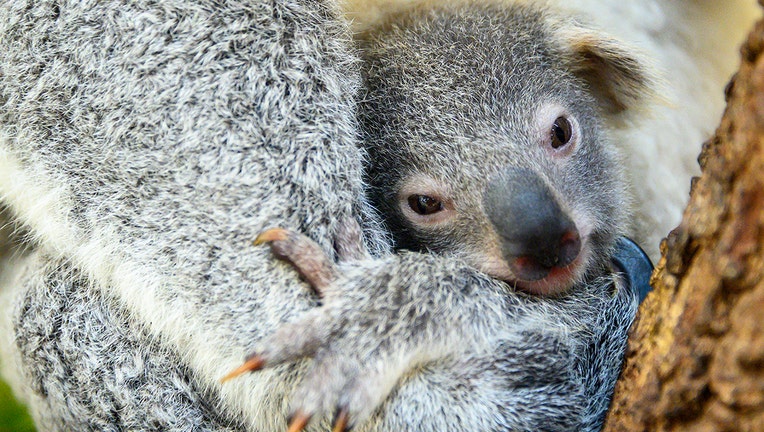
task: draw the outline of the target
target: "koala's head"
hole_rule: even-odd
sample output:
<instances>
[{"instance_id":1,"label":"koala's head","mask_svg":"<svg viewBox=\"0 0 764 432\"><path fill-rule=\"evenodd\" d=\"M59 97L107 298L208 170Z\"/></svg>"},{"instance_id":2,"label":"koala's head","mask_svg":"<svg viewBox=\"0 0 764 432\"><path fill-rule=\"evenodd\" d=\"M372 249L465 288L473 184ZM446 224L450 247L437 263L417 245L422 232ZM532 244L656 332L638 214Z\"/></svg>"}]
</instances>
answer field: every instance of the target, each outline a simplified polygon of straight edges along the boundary
<instances>
[{"instance_id":1,"label":"koala's head","mask_svg":"<svg viewBox=\"0 0 764 432\"><path fill-rule=\"evenodd\" d=\"M616 151L606 137L602 125L604 116L620 116L637 106L647 90L648 79L643 64L619 44L562 17L525 5L483 5L412 9L363 36L366 92L359 110L369 156L368 177L371 197L393 234L398 248L430 251L458 256L490 275L507 281L531 293L557 294L606 263L617 235L623 233L628 203Z\"/></svg>"}]
</instances>

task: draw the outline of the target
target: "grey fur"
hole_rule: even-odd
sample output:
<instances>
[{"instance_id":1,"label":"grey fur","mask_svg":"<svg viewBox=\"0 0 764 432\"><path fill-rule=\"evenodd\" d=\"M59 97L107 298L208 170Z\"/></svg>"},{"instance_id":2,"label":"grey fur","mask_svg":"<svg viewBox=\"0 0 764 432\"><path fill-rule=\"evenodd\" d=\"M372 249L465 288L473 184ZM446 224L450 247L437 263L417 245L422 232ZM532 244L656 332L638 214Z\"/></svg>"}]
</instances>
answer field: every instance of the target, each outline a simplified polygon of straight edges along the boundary
<instances>
[{"instance_id":1,"label":"grey fur","mask_svg":"<svg viewBox=\"0 0 764 432\"><path fill-rule=\"evenodd\" d=\"M626 332L637 306L632 291L621 288L612 296L612 280L605 274L557 299L541 299L518 293L504 283L487 277L457 258L414 253L393 255L362 198L362 153L356 145L355 97L360 83L359 64L345 28L332 7L317 1L266 1L60 2L31 0L0 5L0 149L29 187L55 190L55 206L35 206L13 192L11 182L0 184L3 200L36 241L36 250L16 260L16 274L0 291L14 338L2 351L17 360L20 385L41 428L53 430L280 430L291 411L298 408L317 413L308 430L324 430L336 404L347 406L358 430L597 430L621 361ZM292 269L249 242L261 230L277 224L311 236L329 255L344 223L363 219L371 258L341 264L342 274L321 305ZM308 331L324 334L320 345L303 347L312 358L258 373L221 387L217 379L252 347L287 354Z\"/></svg>"},{"instance_id":2,"label":"grey fur","mask_svg":"<svg viewBox=\"0 0 764 432\"><path fill-rule=\"evenodd\" d=\"M548 10L524 4L486 3L419 7L393 16L363 36L364 90L359 116L370 161L367 175L373 203L381 210L399 248L434 251L460 257L494 276L515 281L520 270L511 263L519 256L531 258L539 269L553 267L552 262L570 263L572 254L557 248L564 233L579 234L583 220L593 227L583 240L594 254L587 264L597 273L607 261L616 235L625 234L628 200L622 170L603 126L603 118L636 106L650 91L644 67L627 51L603 36L596 40L587 35L567 40L558 35L562 29L574 34L577 23L566 23ZM407 214L404 194L433 195L448 204L449 219L431 223ZM569 118L576 132L568 144L555 150L550 144L550 131L555 117Z\"/></svg>"},{"instance_id":3,"label":"grey fur","mask_svg":"<svg viewBox=\"0 0 764 432\"><path fill-rule=\"evenodd\" d=\"M96 431L143 430L209 430L226 431L243 430L243 425L229 416L225 418L215 407L215 397L193 380L178 353L159 344L141 328L130 324L130 318L123 309L117 307L76 270L59 261L45 259L40 261L35 257L35 270L25 281L25 295L17 305L14 315L17 343L20 354L31 367L25 368L26 385L36 395L35 420L39 431L59 430Z\"/></svg>"}]
</instances>

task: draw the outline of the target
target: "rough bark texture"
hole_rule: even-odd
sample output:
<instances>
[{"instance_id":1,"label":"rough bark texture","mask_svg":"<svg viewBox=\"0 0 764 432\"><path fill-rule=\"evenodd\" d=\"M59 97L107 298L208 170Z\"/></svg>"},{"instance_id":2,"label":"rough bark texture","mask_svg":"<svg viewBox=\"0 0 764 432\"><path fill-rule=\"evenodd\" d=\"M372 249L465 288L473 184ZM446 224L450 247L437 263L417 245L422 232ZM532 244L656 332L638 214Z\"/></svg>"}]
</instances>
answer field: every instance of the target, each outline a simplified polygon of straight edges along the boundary
<instances>
[{"instance_id":1,"label":"rough bark texture","mask_svg":"<svg viewBox=\"0 0 764 432\"><path fill-rule=\"evenodd\" d=\"M638 320L634 325L626 363L604 431L764 431L764 22L759 22L742 48L742 66L728 89L728 107L714 138L707 142L699 159L704 173L695 183L682 223L669 236L662 246L663 256L652 278L653 291L642 306Z\"/></svg>"}]
</instances>

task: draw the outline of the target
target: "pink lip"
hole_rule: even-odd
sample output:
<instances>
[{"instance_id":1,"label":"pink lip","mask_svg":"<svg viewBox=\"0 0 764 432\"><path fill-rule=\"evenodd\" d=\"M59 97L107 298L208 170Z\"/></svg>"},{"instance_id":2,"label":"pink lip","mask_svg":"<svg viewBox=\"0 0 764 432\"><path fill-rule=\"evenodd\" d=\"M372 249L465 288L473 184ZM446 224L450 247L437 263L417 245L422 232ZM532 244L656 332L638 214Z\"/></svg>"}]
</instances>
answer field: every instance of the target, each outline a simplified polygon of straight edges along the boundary
<instances>
[{"instance_id":1,"label":"pink lip","mask_svg":"<svg viewBox=\"0 0 764 432\"><path fill-rule=\"evenodd\" d=\"M563 293L579 280L586 268L590 257L588 242L582 237L582 247L577 257L566 266L553 268L541 278L534 280L526 280L518 277L506 260L498 258L498 253L482 255L483 259L472 261L473 265L490 276L504 281L520 290L536 295L547 296L555 296Z\"/></svg>"},{"instance_id":2,"label":"pink lip","mask_svg":"<svg viewBox=\"0 0 764 432\"><path fill-rule=\"evenodd\" d=\"M567 290L577 280L582 267L586 253L582 250L576 258L571 263L564 267L553 267L546 276L540 279L532 281L520 280L511 281L510 283L514 282L515 286L524 291L537 295L548 296L552 296L560 294Z\"/></svg>"}]
</instances>

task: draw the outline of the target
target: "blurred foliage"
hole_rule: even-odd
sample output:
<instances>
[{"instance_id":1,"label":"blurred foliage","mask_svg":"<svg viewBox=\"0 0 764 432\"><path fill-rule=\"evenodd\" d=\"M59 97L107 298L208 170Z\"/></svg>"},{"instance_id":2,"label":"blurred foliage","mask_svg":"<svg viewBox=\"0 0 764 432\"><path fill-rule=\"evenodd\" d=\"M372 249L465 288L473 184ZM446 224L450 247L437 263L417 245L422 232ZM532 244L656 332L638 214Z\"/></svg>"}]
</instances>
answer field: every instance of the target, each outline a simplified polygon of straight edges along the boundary
<instances>
[{"instance_id":1,"label":"blurred foliage","mask_svg":"<svg viewBox=\"0 0 764 432\"><path fill-rule=\"evenodd\" d=\"M7 384L0 380L0 432L35 432L34 424L23 405L16 400Z\"/></svg>"}]
</instances>

